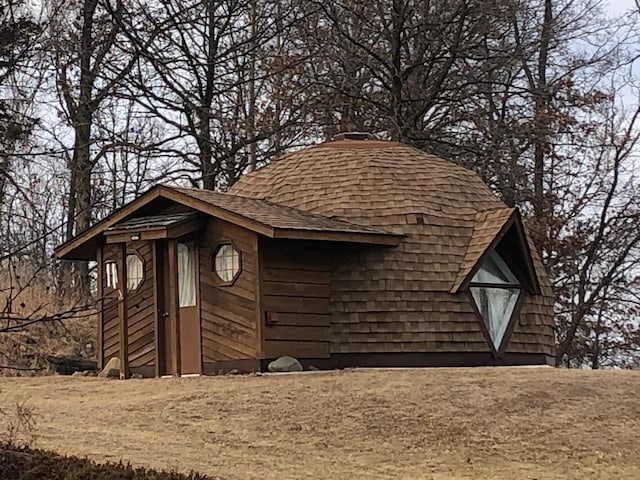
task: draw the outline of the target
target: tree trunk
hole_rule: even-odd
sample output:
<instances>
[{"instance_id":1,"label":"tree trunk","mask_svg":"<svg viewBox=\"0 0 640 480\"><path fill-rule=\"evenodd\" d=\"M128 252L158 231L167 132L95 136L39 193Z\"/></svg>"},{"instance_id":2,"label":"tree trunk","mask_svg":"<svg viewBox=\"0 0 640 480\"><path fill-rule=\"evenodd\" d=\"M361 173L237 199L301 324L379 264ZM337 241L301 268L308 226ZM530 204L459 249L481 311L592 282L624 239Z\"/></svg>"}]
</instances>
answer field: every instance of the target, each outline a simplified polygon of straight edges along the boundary
<instances>
[{"instance_id":1,"label":"tree trunk","mask_svg":"<svg viewBox=\"0 0 640 480\"><path fill-rule=\"evenodd\" d=\"M93 19L97 4L96 0L84 2L82 33L80 55L80 82L79 95L75 108L70 108L74 134L74 150L70 167L70 174L71 178L69 196L66 238L68 239L88 229L91 225L92 211L92 188L91 179L93 168L90 149L91 141L91 128L95 106L93 105L92 92L95 76L91 69L91 60L93 52ZM75 262L71 280L75 293L81 301L89 301L90 296L88 263L84 262Z\"/></svg>"},{"instance_id":2,"label":"tree trunk","mask_svg":"<svg viewBox=\"0 0 640 480\"><path fill-rule=\"evenodd\" d=\"M544 186L545 162L549 150L548 139L548 130L550 99L550 94L548 90L547 77L548 59L552 34L553 20L552 0L545 0L545 8L541 35L537 69L537 84L534 88L535 103L534 124L535 131L534 138L534 197L533 201L534 213L538 219L543 219L549 210L545 204Z\"/></svg>"}]
</instances>

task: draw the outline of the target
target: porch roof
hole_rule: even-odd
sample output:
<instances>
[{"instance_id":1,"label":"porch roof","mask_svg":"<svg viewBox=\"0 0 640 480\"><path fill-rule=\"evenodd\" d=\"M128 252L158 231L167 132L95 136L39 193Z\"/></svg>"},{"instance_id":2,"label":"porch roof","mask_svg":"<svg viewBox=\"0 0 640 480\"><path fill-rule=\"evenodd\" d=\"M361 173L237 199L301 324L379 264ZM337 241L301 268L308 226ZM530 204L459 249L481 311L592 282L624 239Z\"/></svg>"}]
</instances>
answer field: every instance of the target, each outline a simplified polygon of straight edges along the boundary
<instances>
[{"instance_id":1,"label":"porch roof","mask_svg":"<svg viewBox=\"0 0 640 480\"><path fill-rule=\"evenodd\" d=\"M57 258L73 260L94 260L97 249L105 233L116 231L127 231L144 228L164 227L187 220L180 214L168 214L161 217L141 213L142 208L159 198L164 198L193 209L194 211L225 220L271 238L304 239L326 241L337 241L372 244L397 245L405 235L392 233L280 205L261 199L249 198L223 193L190 188L183 188L157 185L88 229L57 248L54 253Z\"/></svg>"},{"instance_id":2,"label":"porch roof","mask_svg":"<svg viewBox=\"0 0 640 480\"><path fill-rule=\"evenodd\" d=\"M154 228L163 228L170 227L183 222L194 218L197 212L181 212L171 214L153 215L133 218L114 224L106 229L107 232L112 232L127 231Z\"/></svg>"}]
</instances>

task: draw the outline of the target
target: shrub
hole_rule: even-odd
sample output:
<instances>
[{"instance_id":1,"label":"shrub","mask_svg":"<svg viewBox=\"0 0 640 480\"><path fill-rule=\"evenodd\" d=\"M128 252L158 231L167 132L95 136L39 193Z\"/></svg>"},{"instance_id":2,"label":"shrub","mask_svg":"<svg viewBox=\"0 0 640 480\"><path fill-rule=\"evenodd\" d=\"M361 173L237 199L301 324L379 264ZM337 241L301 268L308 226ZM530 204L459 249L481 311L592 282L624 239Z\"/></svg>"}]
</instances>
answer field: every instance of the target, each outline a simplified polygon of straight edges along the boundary
<instances>
[{"instance_id":1,"label":"shrub","mask_svg":"<svg viewBox=\"0 0 640 480\"><path fill-rule=\"evenodd\" d=\"M69 299L64 300L61 292L57 290L55 278L46 270L36 268L26 261L16 261L10 264L6 261L0 263L0 375L12 375L28 376L48 373L49 364L46 360L47 355L91 358L95 357L96 335L96 315L94 310L89 309L61 317L62 312L76 311L79 307ZM51 320L30 322L42 318Z\"/></svg>"},{"instance_id":2,"label":"shrub","mask_svg":"<svg viewBox=\"0 0 640 480\"><path fill-rule=\"evenodd\" d=\"M62 456L51 452L26 448L19 448L8 445L0 446L0 479L5 480L143 480L206 480L210 478L197 473L181 474L174 472L158 471L139 467L135 468L128 464L118 463L110 463L100 464L84 458Z\"/></svg>"}]
</instances>

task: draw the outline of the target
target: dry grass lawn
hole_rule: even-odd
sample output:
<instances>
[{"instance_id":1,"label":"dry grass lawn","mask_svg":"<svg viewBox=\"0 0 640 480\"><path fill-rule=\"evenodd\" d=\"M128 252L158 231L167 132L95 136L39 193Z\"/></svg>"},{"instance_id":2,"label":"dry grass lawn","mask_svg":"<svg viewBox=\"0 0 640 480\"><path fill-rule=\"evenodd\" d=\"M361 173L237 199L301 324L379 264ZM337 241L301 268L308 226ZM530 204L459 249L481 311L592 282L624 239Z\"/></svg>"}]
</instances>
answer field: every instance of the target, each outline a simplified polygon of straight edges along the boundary
<instances>
[{"instance_id":1,"label":"dry grass lawn","mask_svg":"<svg viewBox=\"0 0 640 480\"><path fill-rule=\"evenodd\" d=\"M0 380L0 409L9 412L16 401L26 400L36 409L38 425L37 446L67 454L85 455L97 460L124 460L157 468L199 471L222 479L494 479L639 479L640 471L640 372L602 371L576 371L524 368L474 369L359 370L293 375L111 381L82 377L4 378Z\"/></svg>"}]
</instances>

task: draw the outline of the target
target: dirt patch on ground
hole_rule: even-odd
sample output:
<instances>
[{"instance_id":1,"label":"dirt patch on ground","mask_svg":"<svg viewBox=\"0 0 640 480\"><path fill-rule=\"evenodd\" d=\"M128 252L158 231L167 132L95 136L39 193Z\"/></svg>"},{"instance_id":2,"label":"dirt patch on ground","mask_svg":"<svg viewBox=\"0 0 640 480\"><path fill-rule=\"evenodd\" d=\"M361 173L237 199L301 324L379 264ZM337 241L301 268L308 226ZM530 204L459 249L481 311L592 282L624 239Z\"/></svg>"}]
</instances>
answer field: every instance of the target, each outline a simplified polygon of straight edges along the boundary
<instances>
[{"instance_id":1,"label":"dirt patch on ground","mask_svg":"<svg viewBox=\"0 0 640 480\"><path fill-rule=\"evenodd\" d=\"M195 470L224 479L342 478L361 479L494 479L640 478L640 372L602 371L575 371L529 368L482 368L474 369L364 370L258 377L254 376L113 381L82 377L0 378L0 408L7 411L16 402L27 400L36 410L38 425L36 446L67 454L85 455L97 460L123 460L155 468L174 468L181 471Z\"/></svg>"}]
</instances>

